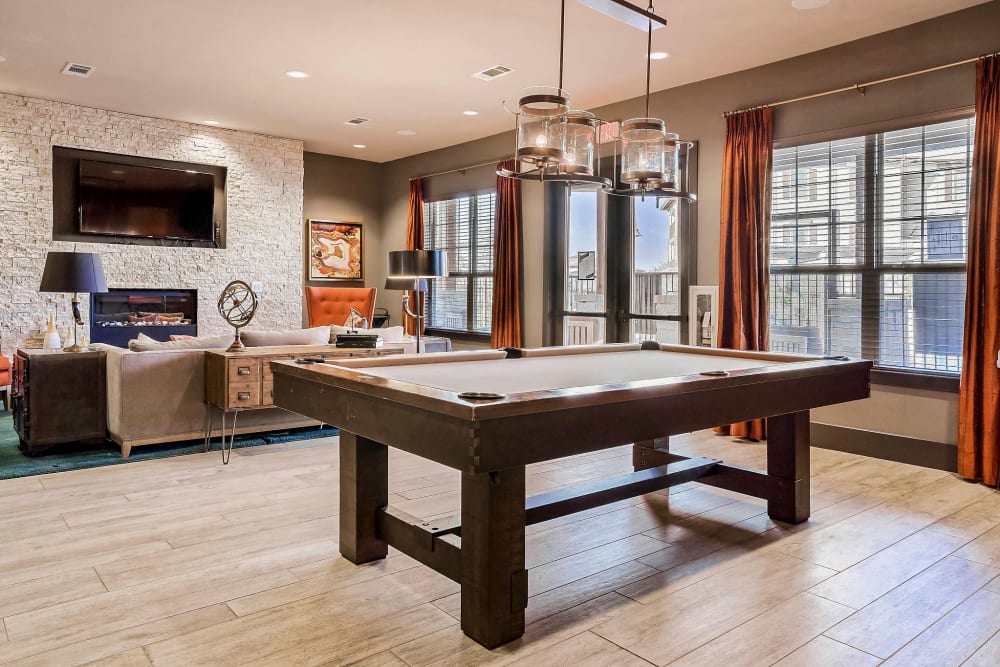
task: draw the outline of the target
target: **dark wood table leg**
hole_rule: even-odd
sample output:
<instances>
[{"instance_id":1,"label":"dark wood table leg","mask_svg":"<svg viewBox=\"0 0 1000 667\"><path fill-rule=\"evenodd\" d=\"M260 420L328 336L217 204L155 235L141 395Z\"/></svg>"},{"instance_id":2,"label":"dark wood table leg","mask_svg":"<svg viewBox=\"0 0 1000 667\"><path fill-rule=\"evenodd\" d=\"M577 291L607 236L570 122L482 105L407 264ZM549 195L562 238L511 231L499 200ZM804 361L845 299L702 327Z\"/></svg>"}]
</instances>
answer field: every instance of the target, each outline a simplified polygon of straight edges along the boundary
<instances>
[{"instance_id":1,"label":"dark wood table leg","mask_svg":"<svg viewBox=\"0 0 1000 667\"><path fill-rule=\"evenodd\" d=\"M357 564L386 558L389 544L376 535L376 511L388 505L388 449L385 445L341 430L340 439L340 530L339 541L341 555Z\"/></svg>"},{"instance_id":2,"label":"dark wood table leg","mask_svg":"<svg viewBox=\"0 0 1000 667\"><path fill-rule=\"evenodd\" d=\"M524 610L527 604L527 572L525 568L525 468L521 467L481 475L463 471L461 506L461 545L462 567L461 596L461 626L466 635L488 648L493 648L524 634Z\"/></svg>"},{"instance_id":3,"label":"dark wood table leg","mask_svg":"<svg viewBox=\"0 0 1000 667\"><path fill-rule=\"evenodd\" d=\"M768 418L767 423L767 475L775 479L777 483L768 502L768 514L773 519L789 523L798 523L808 520L810 513L810 485L809 412L805 411Z\"/></svg>"},{"instance_id":4,"label":"dark wood table leg","mask_svg":"<svg viewBox=\"0 0 1000 667\"><path fill-rule=\"evenodd\" d=\"M665 453L669 453L669 436L663 436L652 440L635 442L633 446L633 467L636 472L664 464L648 460L645 453L650 450L659 451Z\"/></svg>"}]
</instances>

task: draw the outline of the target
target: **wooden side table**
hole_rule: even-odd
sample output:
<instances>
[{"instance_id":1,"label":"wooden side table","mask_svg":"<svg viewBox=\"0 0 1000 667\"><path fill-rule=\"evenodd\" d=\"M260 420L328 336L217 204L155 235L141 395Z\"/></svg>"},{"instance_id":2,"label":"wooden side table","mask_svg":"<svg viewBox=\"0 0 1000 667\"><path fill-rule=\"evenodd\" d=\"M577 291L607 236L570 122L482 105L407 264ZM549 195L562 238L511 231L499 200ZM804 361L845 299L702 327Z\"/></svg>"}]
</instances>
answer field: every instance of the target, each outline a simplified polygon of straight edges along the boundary
<instances>
[{"instance_id":1,"label":"wooden side table","mask_svg":"<svg viewBox=\"0 0 1000 667\"><path fill-rule=\"evenodd\" d=\"M221 350L207 350L205 354L205 394L208 407L206 418L205 451L209 449L214 422L214 412L219 411L222 417L222 464L228 464L236 432L237 415L244 410L275 409L273 398L273 381L270 365L270 361L293 360L302 358L321 359L380 356L403 353L401 349L388 347L372 349L338 348L332 345L312 346L281 346L249 348L241 352L232 352ZM233 414L227 445L226 424L228 414Z\"/></svg>"},{"instance_id":2,"label":"wooden side table","mask_svg":"<svg viewBox=\"0 0 1000 667\"><path fill-rule=\"evenodd\" d=\"M28 456L37 456L59 444L78 442L103 442L106 436L106 352L99 350L74 353L19 348L13 360L12 387L11 395L14 427L20 438L20 447Z\"/></svg>"}]
</instances>

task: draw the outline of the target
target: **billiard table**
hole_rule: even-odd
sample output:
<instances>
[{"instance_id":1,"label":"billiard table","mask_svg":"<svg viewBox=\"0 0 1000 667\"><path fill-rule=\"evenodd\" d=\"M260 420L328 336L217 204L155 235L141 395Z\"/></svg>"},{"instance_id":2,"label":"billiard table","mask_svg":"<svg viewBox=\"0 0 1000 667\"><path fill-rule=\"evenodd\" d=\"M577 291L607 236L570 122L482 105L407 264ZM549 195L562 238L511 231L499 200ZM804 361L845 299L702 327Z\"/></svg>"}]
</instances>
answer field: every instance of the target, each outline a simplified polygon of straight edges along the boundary
<instances>
[{"instance_id":1,"label":"billiard table","mask_svg":"<svg viewBox=\"0 0 1000 667\"><path fill-rule=\"evenodd\" d=\"M809 409L868 397L871 361L645 343L444 353L299 364L288 361L272 363L275 405L340 428L340 551L356 564L385 558L389 544L461 584L461 629L489 649L522 635L528 595L525 562L525 526L692 480L766 499L768 514L775 520L797 524L809 518ZM461 471L461 515L428 522L388 505L388 447L395 447ZM669 452L670 435L757 418L768 418L767 471L756 471L704 457L684 457ZM525 465L634 442L633 473L526 498Z\"/></svg>"}]
</instances>

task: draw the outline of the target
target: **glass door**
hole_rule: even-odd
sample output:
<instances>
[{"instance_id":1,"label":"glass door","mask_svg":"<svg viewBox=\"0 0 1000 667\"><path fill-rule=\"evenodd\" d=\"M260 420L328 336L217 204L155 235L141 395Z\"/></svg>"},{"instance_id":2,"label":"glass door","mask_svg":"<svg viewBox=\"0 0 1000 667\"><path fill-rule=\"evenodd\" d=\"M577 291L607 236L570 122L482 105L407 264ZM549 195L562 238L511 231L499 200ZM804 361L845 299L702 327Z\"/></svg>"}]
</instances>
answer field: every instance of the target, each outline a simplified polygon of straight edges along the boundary
<instances>
[{"instance_id":1,"label":"glass door","mask_svg":"<svg viewBox=\"0 0 1000 667\"><path fill-rule=\"evenodd\" d=\"M577 345L622 342L688 343L688 288L696 270L697 204L671 198L632 198L585 191L569 192L563 184L545 183L545 205L543 298L546 317L543 338L546 345ZM690 191L696 191L697 161L693 151L688 155Z\"/></svg>"},{"instance_id":2,"label":"glass door","mask_svg":"<svg viewBox=\"0 0 1000 667\"><path fill-rule=\"evenodd\" d=\"M566 240L563 259L564 273L563 277L564 295L562 314L562 344L567 345L601 344L607 341L608 272L607 268L607 209L605 195L594 192L575 192L568 196Z\"/></svg>"},{"instance_id":3,"label":"glass door","mask_svg":"<svg viewBox=\"0 0 1000 667\"><path fill-rule=\"evenodd\" d=\"M629 225L623 225L629 234L627 276L621 276L620 284L628 290L619 297L627 306L626 322L620 323L620 338L632 342L651 341L674 344L686 342L686 333L681 325L685 320L687 301L687 257L682 257L682 225L680 209L688 205L675 199L657 199L649 197L644 200L633 198Z\"/></svg>"}]
</instances>

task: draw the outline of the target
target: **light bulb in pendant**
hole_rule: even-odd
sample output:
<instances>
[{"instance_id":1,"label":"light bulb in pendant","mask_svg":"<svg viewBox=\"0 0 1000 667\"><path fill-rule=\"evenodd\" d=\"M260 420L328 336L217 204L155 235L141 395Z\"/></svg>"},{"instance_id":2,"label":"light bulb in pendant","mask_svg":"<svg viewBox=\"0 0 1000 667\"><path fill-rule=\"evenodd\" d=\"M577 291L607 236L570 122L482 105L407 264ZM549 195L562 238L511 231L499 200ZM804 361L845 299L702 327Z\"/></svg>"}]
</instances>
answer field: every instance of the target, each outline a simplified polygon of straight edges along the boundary
<instances>
[{"instance_id":1,"label":"light bulb in pendant","mask_svg":"<svg viewBox=\"0 0 1000 667\"><path fill-rule=\"evenodd\" d=\"M535 143L536 147L543 147L547 146L547 138L545 134L538 134L535 139Z\"/></svg>"}]
</instances>

